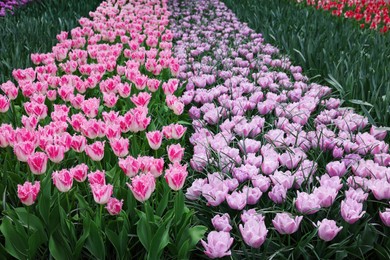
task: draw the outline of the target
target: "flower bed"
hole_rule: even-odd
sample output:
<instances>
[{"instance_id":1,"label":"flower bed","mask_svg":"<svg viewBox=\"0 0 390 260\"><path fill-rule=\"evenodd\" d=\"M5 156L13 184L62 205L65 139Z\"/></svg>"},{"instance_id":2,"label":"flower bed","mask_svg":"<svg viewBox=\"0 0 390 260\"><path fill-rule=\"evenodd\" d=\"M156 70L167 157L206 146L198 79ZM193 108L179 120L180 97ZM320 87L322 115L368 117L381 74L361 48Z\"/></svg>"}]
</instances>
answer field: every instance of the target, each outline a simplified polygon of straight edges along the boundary
<instances>
[{"instance_id":1,"label":"flower bed","mask_svg":"<svg viewBox=\"0 0 390 260\"><path fill-rule=\"evenodd\" d=\"M307 5L311 5L318 9L322 9L330 12L336 16L342 16L348 19L352 19L358 22L361 28L369 27L371 29L378 30L383 33L387 32L390 28L389 5L389 1L383 0L358 0L360 1L352 0L330 0L326 1L310 0L305 1L301 0L297 0L297 2L306 2Z\"/></svg>"},{"instance_id":2,"label":"flower bed","mask_svg":"<svg viewBox=\"0 0 390 260\"><path fill-rule=\"evenodd\" d=\"M19 259L41 257L50 254L56 258L89 256L103 259L113 251L120 258L145 256L152 259L161 257L168 244L179 244L170 248L170 254L179 258L186 257L204 232L202 227L191 226L192 212L185 207L181 190L187 175L187 165L183 162L186 127L182 125L184 103L177 97L180 93L179 82L176 78L179 66L177 59L172 56L172 43L173 33L167 28L169 21L166 1L142 1L131 3L124 1L103 1L95 12L89 13L92 19L80 18L81 26L57 35L58 42L49 53L31 53L31 60L37 66L24 69L16 69L12 72L16 85L11 81L1 84L0 106L1 116L0 137L3 188L5 196L3 203L8 206L0 229L5 237L7 253ZM16 196L27 208L17 208ZM19 240L28 241L28 244L19 244ZM160 177L164 173L165 181Z\"/></svg>"},{"instance_id":3,"label":"flower bed","mask_svg":"<svg viewBox=\"0 0 390 260\"><path fill-rule=\"evenodd\" d=\"M14 9L24 5L32 1L33 0L4 0L0 2L0 17L2 16L6 16L7 12L10 12L12 15Z\"/></svg>"},{"instance_id":4,"label":"flower bed","mask_svg":"<svg viewBox=\"0 0 390 260\"><path fill-rule=\"evenodd\" d=\"M188 3L172 1L172 29L175 33L175 54L181 66L180 79L188 81L182 98L186 104L193 104L189 110L195 132L189 139L195 150L190 164L194 172L191 187L187 190L186 197L193 201L199 215L210 217L203 222L214 228L202 242L207 256L214 258L230 255L234 257L269 257L278 255L282 257L330 258L341 257L339 251L359 257L371 254L376 243L386 243L386 238L380 236L381 231L388 234L389 218L389 167L390 163L389 146L384 141L386 130L368 126L368 119L356 113L350 108L343 108L339 99L332 97L332 90L328 87L308 82L299 66L293 66L288 58L278 54L278 49L263 42L263 38L238 20L231 11L217 0ZM332 240L337 246L325 246ZM355 250L359 247L365 248L359 253ZM355 240L356 235L365 238Z\"/></svg>"}]
</instances>

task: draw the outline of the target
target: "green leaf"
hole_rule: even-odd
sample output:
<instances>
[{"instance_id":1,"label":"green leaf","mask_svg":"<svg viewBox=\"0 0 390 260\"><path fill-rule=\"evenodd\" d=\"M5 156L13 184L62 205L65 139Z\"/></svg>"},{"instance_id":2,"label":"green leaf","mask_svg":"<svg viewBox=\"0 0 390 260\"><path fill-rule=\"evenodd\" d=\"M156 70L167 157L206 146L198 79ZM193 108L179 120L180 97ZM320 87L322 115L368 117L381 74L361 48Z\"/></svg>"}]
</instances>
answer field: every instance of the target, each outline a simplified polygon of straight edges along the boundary
<instances>
[{"instance_id":1,"label":"green leaf","mask_svg":"<svg viewBox=\"0 0 390 260\"><path fill-rule=\"evenodd\" d=\"M175 195L174 209L174 213L175 217L174 223L178 224L180 221L184 212L185 205L184 202L184 196L182 190L179 190Z\"/></svg>"},{"instance_id":2,"label":"green leaf","mask_svg":"<svg viewBox=\"0 0 390 260\"><path fill-rule=\"evenodd\" d=\"M49 240L49 249L50 253L54 259L59 260L65 259L63 260L71 259L72 257L71 249L67 241L59 231L53 233Z\"/></svg>"},{"instance_id":3,"label":"green leaf","mask_svg":"<svg viewBox=\"0 0 390 260\"><path fill-rule=\"evenodd\" d=\"M78 259L85 242L88 237L90 233L90 225L91 221L89 217L87 217L84 219L83 226L83 234L78 240L76 243L75 249L73 251L74 258Z\"/></svg>"},{"instance_id":4,"label":"green leaf","mask_svg":"<svg viewBox=\"0 0 390 260\"><path fill-rule=\"evenodd\" d=\"M152 234L150 225L146 219L146 217L145 213L141 212L139 215L139 220L137 224L137 234L140 241L146 250L148 252L149 252L150 246L150 242L152 238Z\"/></svg>"},{"instance_id":5,"label":"green leaf","mask_svg":"<svg viewBox=\"0 0 390 260\"><path fill-rule=\"evenodd\" d=\"M191 243L190 241L189 248L191 249L195 248L195 247L199 241L203 238L205 233L206 233L207 229L207 227L199 225L189 228L189 232L191 239Z\"/></svg>"},{"instance_id":6,"label":"green leaf","mask_svg":"<svg viewBox=\"0 0 390 260\"><path fill-rule=\"evenodd\" d=\"M105 247L102 236L102 232L98 229L97 224L93 221L91 221L90 228L90 234L86 242L86 247L96 259L105 259Z\"/></svg>"},{"instance_id":7,"label":"green leaf","mask_svg":"<svg viewBox=\"0 0 390 260\"><path fill-rule=\"evenodd\" d=\"M26 234L21 234L17 231L12 223L12 221L7 217L3 217L1 227L0 225L0 230L4 236L5 240L5 248L7 252L8 253L14 257L18 259L27 259L28 255L28 251L27 236Z\"/></svg>"},{"instance_id":8,"label":"green leaf","mask_svg":"<svg viewBox=\"0 0 390 260\"><path fill-rule=\"evenodd\" d=\"M157 215L161 217L165 210L167 206L168 205L170 192L164 192L164 194L160 201L159 200L158 206L156 212Z\"/></svg>"},{"instance_id":9,"label":"green leaf","mask_svg":"<svg viewBox=\"0 0 390 260\"><path fill-rule=\"evenodd\" d=\"M173 219L169 219L168 221L159 227L153 238L151 242L150 249L151 249L148 253L148 259L160 259L162 253L164 249L169 243L169 235L170 227L172 220Z\"/></svg>"}]
</instances>

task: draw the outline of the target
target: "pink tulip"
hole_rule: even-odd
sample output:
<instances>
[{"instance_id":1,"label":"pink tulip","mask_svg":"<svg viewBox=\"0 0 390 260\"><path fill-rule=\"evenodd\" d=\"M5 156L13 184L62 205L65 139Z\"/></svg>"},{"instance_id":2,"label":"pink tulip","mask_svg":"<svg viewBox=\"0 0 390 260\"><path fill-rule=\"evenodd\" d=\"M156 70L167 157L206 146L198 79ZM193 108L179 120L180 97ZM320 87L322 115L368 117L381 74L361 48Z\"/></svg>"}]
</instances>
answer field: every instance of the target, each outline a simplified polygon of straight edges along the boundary
<instances>
[{"instance_id":1,"label":"pink tulip","mask_svg":"<svg viewBox=\"0 0 390 260\"><path fill-rule=\"evenodd\" d=\"M345 221L349 223L349 224L353 224L357 221L364 215L365 211L362 211L363 207L363 204L356 201L352 199L346 199L341 202L341 215Z\"/></svg>"},{"instance_id":2,"label":"pink tulip","mask_svg":"<svg viewBox=\"0 0 390 260\"><path fill-rule=\"evenodd\" d=\"M246 244L254 248L258 248L263 244L266 239L266 238L268 231L265 224L263 220L261 221L255 220L257 219L252 218L245 222L244 227L241 223L239 226L240 231L244 241Z\"/></svg>"},{"instance_id":3,"label":"pink tulip","mask_svg":"<svg viewBox=\"0 0 390 260\"><path fill-rule=\"evenodd\" d=\"M230 232L232 229L232 227L229 222L230 222L230 217L228 213L226 213L222 215L217 215L212 218L212 223L215 229L218 231Z\"/></svg>"},{"instance_id":4,"label":"pink tulip","mask_svg":"<svg viewBox=\"0 0 390 260\"><path fill-rule=\"evenodd\" d=\"M342 162L333 161L333 162L328 163L326 166L327 173L331 176L337 176L342 177L346 172L346 168L344 163Z\"/></svg>"},{"instance_id":5,"label":"pink tulip","mask_svg":"<svg viewBox=\"0 0 390 260\"><path fill-rule=\"evenodd\" d=\"M388 227L390 227L390 208L385 208L387 209L383 212L379 212L379 215L383 223L384 224Z\"/></svg>"},{"instance_id":6,"label":"pink tulip","mask_svg":"<svg viewBox=\"0 0 390 260\"><path fill-rule=\"evenodd\" d=\"M226 256L230 256L231 254L230 248L233 243L233 238L231 238L230 234L231 233L222 231L218 232L217 231L213 231L208 234L207 240L207 244L204 240L200 240L202 244L205 249L205 253L208 257L213 258L220 258Z\"/></svg>"},{"instance_id":7,"label":"pink tulip","mask_svg":"<svg viewBox=\"0 0 390 260\"><path fill-rule=\"evenodd\" d=\"M169 160L173 163L176 162L180 162L182 159L184 155L184 152L185 148L182 148L180 144L174 144L167 147L168 155Z\"/></svg>"},{"instance_id":8,"label":"pink tulip","mask_svg":"<svg viewBox=\"0 0 390 260\"><path fill-rule=\"evenodd\" d=\"M207 179L195 179L192 183L191 187L188 188L186 193L185 195L187 199L191 200L195 200L199 198L201 196L202 192L202 187L207 183Z\"/></svg>"},{"instance_id":9,"label":"pink tulip","mask_svg":"<svg viewBox=\"0 0 390 260\"><path fill-rule=\"evenodd\" d=\"M320 223L320 221L317 222L318 230L318 235L321 239L325 241L329 241L333 240L342 229L342 227L337 227L336 222L333 220L323 219Z\"/></svg>"},{"instance_id":10,"label":"pink tulip","mask_svg":"<svg viewBox=\"0 0 390 260\"><path fill-rule=\"evenodd\" d=\"M131 156L129 156L124 159L120 158L119 161L119 167L122 169L126 176L131 177L137 175L140 169L140 162L136 159Z\"/></svg>"},{"instance_id":11,"label":"pink tulip","mask_svg":"<svg viewBox=\"0 0 390 260\"><path fill-rule=\"evenodd\" d=\"M277 231L281 234L292 234L294 233L298 230L301 220L302 222L303 216L298 216L294 218L291 215L287 213L277 213L275 217L272 221L273 225Z\"/></svg>"},{"instance_id":12,"label":"pink tulip","mask_svg":"<svg viewBox=\"0 0 390 260\"><path fill-rule=\"evenodd\" d=\"M151 160L151 161L149 165L149 172L156 178L157 178L162 175L164 168L164 159L162 158L158 158L160 159L155 159Z\"/></svg>"},{"instance_id":13,"label":"pink tulip","mask_svg":"<svg viewBox=\"0 0 390 260\"><path fill-rule=\"evenodd\" d=\"M88 174L88 180L90 185L98 184L100 185L104 185L106 184L105 177L105 171L101 171L97 170L94 172L92 172Z\"/></svg>"},{"instance_id":14,"label":"pink tulip","mask_svg":"<svg viewBox=\"0 0 390 260\"><path fill-rule=\"evenodd\" d=\"M38 175L45 173L47 168L47 164L48 158L46 154L42 152L36 152L34 153L28 157L27 162L32 173Z\"/></svg>"},{"instance_id":15,"label":"pink tulip","mask_svg":"<svg viewBox=\"0 0 390 260\"><path fill-rule=\"evenodd\" d=\"M107 185L103 184L104 185L98 184L90 184L91 188L95 202L102 205L107 203L109 200L113 192L113 186L110 184Z\"/></svg>"},{"instance_id":16,"label":"pink tulip","mask_svg":"<svg viewBox=\"0 0 390 260\"><path fill-rule=\"evenodd\" d=\"M268 194L269 198L274 202L278 204L280 204L284 202L286 198L287 193L287 189L282 185L280 184L276 184Z\"/></svg>"},{"instance_id":17,"label":"pink tulip","mask_svg":"<svg viewBox=\"0 0 390 260\"><path fill-rule=\"evenodd\" d=\"M143 202L149 199L151 195L155 189L156 184L155 183L155 179L153 175L149 173L145 174L144 174L136 176L131 179L131 184L127 183L128 186L132 192L134 196L138 201Z\"/></svg>"},{"instance_id":18,"label":"pink tulip","mask_svg":"<svg viewBox=\"0 0 390 260\"><path fill-rule=\"evenodd\" d=\"M230 208L237 210L241 210L246 206L247 202L247 195L241 192L234 191L231 195L227 195L226 198L228 204Z\"/></svg>"},{"instance_id":19,"label":"pink tulip","mask_svg":"<svg viewBox=\"0 0 390 260\"><path fill-rule=\"evenodd\" d=\"M40 190L40 182L36 180L33 186L31 182L26 182L22 185L18 184L17 187L18 185L17 195L21 202L27 206L34 204Z\"/></svg>"},{"instance_id":20,"label":"pink tulip","mask_svg":"<svg viewBox=\"0 0 390 260\"><path fill-rule=\"evenodd\" d=\"M317 212L318 212L321 207L320 204L320 200L314 194L310 194L303 192L299 192L298 190L297 195L297 197L295 203L295 205L298 211L303 214L313 214Z\"/></svg>"},{"instance_id":21,"label":"pink tulip","mask_svg":"<svg viewBox=\"0 0 390 260\"><path fill-rule=\"evenodd\" d=\"M8 111L10 106L10 102L8 98L6 96L0 95L0 113L4 113Z\"/></svg>"},{"instance_id":22,"label":"pink tulip","mask_svg":"<svg viewBox=\"0 0 390 260\"><path fill-rule=\"evenodd\" d=\"M183 126L180 124L175 124L170 126L172 126L172 138L176 140L180 139L185 133L187 129L187 128Z\"/></svg>"},{"instance_id":23,"label":"pink tulip","mask_svg":"<svg viewBox=\"0 0 390 260\"><path fill-rule=\"evenodd\" d=\"M163 138L162 132L158 131L154 131L146 133L147 140L150 147L154 150L158 150L160 147L162 143L162 136Z\"/></svg>"},{"instance_id":24,"label":"pink tulip","mask_svg":"<svg viewBox=\"0 0 390 260\"><path fill-rule=\"evenodd\" d=\"M372 180L369 187L372 192L374 196L377 200L390 199L390 183L385 179L375 179L373 180Z\"/></svg>"},{"instance_id":25,"label":"pink tulip","mask_svg":"<svg viewBox=\"0 0 390 260\"><path fill-rule=\"evenodd\" d=\"M279 163L277 159L272 159L264 158L263 162L261 166L261 168L262 172L266 175L270 175L271 174L279 167Z\"/></svg>"},{"instance_id":26,"label":"pink tulip","mask_svg":"<svg viewBox=\"0 0 390 260\"><path fill-rule=\"evenodd\" d=\"M69 191L72 187L73 183L73 177L71 173L66 169L61 169L63 170L53 172L52 175L53 183L60 192L65 192Z\"/></svg>"},{"instance_id":27,"label":"pink tulip","mask_svg":"<svg viewBox=\"0 0 390 260\"><path fill-rule=\"evenodd\" d=\"M119 200L115 198L110 198L107 203L106 208L110 215L118 215L122 209L123 204L123 200Z\"/></svg>"},{"instance_id":28,"label":"pink tulip","mask_svg":"<svg viewBox=\"0 0 390 260\"><path fill-rule=\"evenodd\" d=\"M183 186L186 178L188 174L187 169L187 165L185 165L181 166L179 162L175 162L174 164L170 164L168 169L165 172L165 178L170 188L176 191L180 190Z\"/></svg>"},{"instance_id":29,"label":"pink tulip","mask_svg":"<svg viewBox=\"0 0 390 260\"><path fill-rule=\"evenodd\" d=\"M133 103L137 106L145 107L146 106L149 104L151 97L152 97L150 93L145 92L141 92L137 95L134 94L131 98L130 98Z\"/></svg>"},{"instance_id":30,"label":"pink tulip","mask_svg":"<svg viewBox=\"0 0 390 260\"><path fill-rule=\"evenodd\" d=\"M103 159L104 155L104 148L105 142L96 141L96 142L90 145L87 145L85 149L86 154L94 161L100 161Z\"/></svg>"},{"instance_id":31,"label":"pink tulip","mask_svg":"<svg viewBox=\"0 0 390 260\"><path fill-rule=\"evenodd\" d=\"M35 145L32 142L28 141L24 141L26 142L16 143L15 142L14 148L14 152L18 160L23 162L27 162L29 156L33 154L35 149Z\"/></svg>"},{"instance_id":32,"label":"pink tulip","mask_svg":"<svg viewBox=\"0 0 390 260\"><path fill-rule=\"evenodd\" d=\"M110 145L114 153L117 157L123 157L127 155L129 151L128 152L129 144L129 139L121 138L112 138L114 139L110 139Z\"/></svg>"},{"instance_id":33,"label":"pink tulip","mask_svg":"<svg viewBox=\"0 0 390 260\"><path fill-rule=\"evenodd\" d=\"M71 147L73 150L79 153L84 151L87 143L87 139L83 136L79 135L74 135L73 137L72 135Z\"/></svg>"},{"instance_id":34,"label":"pink tulip","mask_svg":"<svg viewBox=\"0 0 390 260\"><path fill-rule=\"evenodd\" d=\"M85 181L87 177L88 167L86 164L82 163L74 167L69 170L73 177L77 182L81 182Z\"/></svg>"},{"instance_id":35,"label":"pink tulip","mask_svg":"<svg viewBox=\"0 0 390 260\"><path fill-rule=\"evenodd\" d=\"M330 207L333 203L335 200L338 193L337 190L333 189L333 188L321 186L322 187L315 188L313 192L313 193L317 198L321 207Z\"/></svg>"},{"instance_id":36,"label":"pink tulip","mask_svg":"<svg viewBox=\"0 0 390 260\"><path fill-rule=\"evenodd\" d=\"M100 103L100 99L98 98L91 98L84 100L83 104L82 102L81 108L84 114L89 118L94 118L97 116Z\"/></svg>"},{"instance_id":37,"label":"pink tulip","mask_svg":"<svg viewBox=\"0 0 390 260\"><path fill-rule=\"evenodd\" d=\"M45 151L48 156L49 159L54 163L59 163L64 159L65 153L65 147L61 145L50 144L46 146Z\"/></svg>"}]
</instances>

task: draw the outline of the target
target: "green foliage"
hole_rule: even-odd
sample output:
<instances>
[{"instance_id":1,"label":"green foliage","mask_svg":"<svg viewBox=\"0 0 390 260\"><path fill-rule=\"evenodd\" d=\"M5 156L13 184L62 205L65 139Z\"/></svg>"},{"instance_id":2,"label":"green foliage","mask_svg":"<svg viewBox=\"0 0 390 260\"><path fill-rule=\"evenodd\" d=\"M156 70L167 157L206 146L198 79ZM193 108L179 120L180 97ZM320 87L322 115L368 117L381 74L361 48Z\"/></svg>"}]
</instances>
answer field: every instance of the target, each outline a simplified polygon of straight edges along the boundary
<instances>
[{"instance_id":1,"label":"green foliage","mask_svg":"<svg viewBox=\"0 0 390 260\"><path fill-rule=\"evenodd\" d=\"M30 53L44 53L49 52L56 43L56 35L62 31L69 31L77 26L79 18L88 16L89 11L94 10L101 1L97 0L80 1L76 0L63 1L49 0L38 0L15 10L15 15L9 15L0 18L0 79L1 83L11 79L11 73L14 68L26 68L32 65L30 58Z\"/></svg>"},{"instance_id":2,"label":"green foliage","mask_svg":"<svg viewBox=\"0 0 390 260\"><path fill-rule=\"evenodd\" d=\"M362 30L352 21L333 16L329 13L288 0L224 0L225 4L234 11L240 20L248 23L249 27L263 34L265 41L279 48L281 52L288 55L295 65L299 65L304 69L304 73L319 83L334 87L339 93L342 99L348 100L352 99L361 100L373 106L353 105L363 111L366 116L371 115L377 124L389 126L390 122L390 66L390 34L384 35L372 30Z\"/></svg>"}]
</instances>

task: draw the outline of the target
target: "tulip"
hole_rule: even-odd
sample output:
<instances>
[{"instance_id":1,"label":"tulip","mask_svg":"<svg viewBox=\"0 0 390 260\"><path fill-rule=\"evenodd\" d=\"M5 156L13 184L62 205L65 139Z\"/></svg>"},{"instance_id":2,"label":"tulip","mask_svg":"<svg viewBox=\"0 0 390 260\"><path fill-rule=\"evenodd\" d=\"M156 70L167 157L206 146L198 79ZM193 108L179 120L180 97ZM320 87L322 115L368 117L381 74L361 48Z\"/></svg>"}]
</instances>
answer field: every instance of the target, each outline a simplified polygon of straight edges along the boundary
<instances>
[{"instance_id":1,"label":"tulip","mask_svg":"<svg viewBox=\"0 0 390 260\"><path fill-rule=\"evenodd\" d=\"M63 170L53 172L52 175L53 183L60 192L65 192L69 191L72 187L73 183L73 175L66 169L61 169Z\"/></svg>"},{"instance_id":2,"label":"tulip","mask_svg":"<svg viewBox=\"0 0 390 260\"><path fill-rule=\"evenodd\" d=\"M390 208L385 208L387 209L383 212L379 212L379 215L383 223L388 227L390 227Z\"/></svg>"},{"instance_id":3,"label":"tulip","mask_svg":"<svg viewBox=\"0 0 390 260\"><path fill-rule=\"evenodd\" d=\"M103 159L104 155L104 148L105 142L96 141L96 142L90 145L87 145L85 149L86 154L94 161L100 161Z\"/></svg>"},{"instance_id":4,"label":"tulip","mask_svg":"<svg viewBox=\"0 0 390 260\"><path fill-rule=\"evenodd\" d=\"M162 143L162 139L163 135L162 132L158 131L154 131L146 133L147 140L150 147L154 150L158 150L160 147Z\"/></svg>"},{"instance_id":5,"label":"tulip","mask_svg":"<svg viewBox=\"0 0 390 260\"><path fill-rule=\"evenodd\" d=\"M119 166L125 174L126 176L131 177L137 175L140 169L140 162L136 159L131 156L129 156L124 159L120 158L119 161Z\"/></svg>"},{"instance_id":6,"label":"tulip","mask_svg":"<svg viewBox=\"0 0 390 260\"><path fill-rule=\"evenodd\" d=\"M230 232L232 229L232 227L229 222L230 222L230 217L228 213L226 213L222 215L217 215L212 218L212 223L215 229L218 231Z\"/></svg>"},{"instance_id":7,"label":"tulip","mask_svg":"<svg viewBox=\"0 0 390 260\"><path fill-rule=\"evenodd\" d=\"M352 199L347 198L347 199L342 201L341 204L341 214L344 220L350 224L354 224L357 221L364 215L365 211L362 211L363 207L363 204L356 201Z\"/></svg>"},{"instance_id":8,"label":"tulip","mask_svg":"<svg viewBox=\"0 0 390 260\"><path fill-rule=\"evenodd\" d=\"M109 200L113 192L113 186L110 184L107 185L103 184L104 185L100 184L95 183L97 184L90 184L91 188L95 202L102 205L106 204Z\"/></svg>"},{"instance_id":9,"label":"tulip","mask_svg":"<svg viewBox=\"0 0 390 260\"><path fill-rule=\"evenodd\" d=\"M98 184L100 185L104 185L106 184L105 177L105 171L101 171L97 170L97 171L89 173L87 176L88 176L88 180L90 185Z\"/></svg>"},{"instance_id":10,"label":"tulip","mask_svg":"<svg viewBox=\"0 0 390 260\"><path fill-rule=\"evenodd\" d=\"M59 163L64 159L65 153L65 147L61 145L50 144L46 146L45 151L48 156L49 159L54 163Z\"/></svg>"},{"instance_id":11,"label":"tulip","mask_svg":"<svg viewBox=\"0 0 390 260\"><path fill-rule=\"evenodd\" d=\"M187 169L187 165L181 166L178 161L173 164L169 164L169 169L166 170L165 175L166 182L167 182L170 188L176 191L180 190L183 186L186 178L188 174Z\"/></svg>"},{"instance_id":12,"label":"tulip","mask_svg":"<svg viewBox=\"0 0 390 260\"><path fill-rule=\"evenodd\" d=\"M336 236L342 229L342 227L337 227L336 222L333 220L323 219L320 223L320 221L317 222L318 230L318 235L321 239L325 241L329 241L333 240Z\"/></svg>"},{"instance_id":13,"label":"tulip","mask_svg":"<svg viewBox=\"0 0 390 260\"><path fill-rule=\"evenodd\" d=\"M168 155L169 160L173 163L181 161L184 155L184 152L185 148L182 148L180 144L174 144L167 147Z\"/></svg>"},{"instance_id":14,"label":"tulip","mask_svg":"<svg viewBox=\"0 0 390 260\"><path fill-rule=\"evenodd\" d=\"M24 141L26 142L16 143L14 146L14 152L18 160L23 162L27 162L29 156L33 154L35 149L34 143L29 141Z\"/></svg>"},{"instance_id":15,"label":"tulip","mask_svg":"<svg viewBox=\"0 0 390 260\"><path fill-rule=\"evenodd\" d=\"M39 181L35 181L34 185L30 182L26 182L22 185L18 184L18 186L17 195L21 202L27 206L29 206L35 203L37 197L40 190L40 183Z\"/></svg>"},{"instance_id":16,"label":"tulip","mask_svg":"<svg viewBox=\"0 0 390 260\"><path fill-rule=\"evenodd\" d=\"M295 203L295 205L297 209L300 213L307 214L313 214L317 212L321 208L320 204L320 200L314 194L310 194L303 192L299 192L298 190L297 197Z\"/></svg>"},{"instance_id":17,"label":"tulip","mask_svg":"<svg viewBox=\"0 0 390 260\"><path fill-rule=\"evenodd\" d=\"M298 230L301 220L302 222L303 216L298 216L294 218L291 215L287 213L277 213L275 217L272 221L273 225L277 231L281 234L292 234L294 233Z\"/></svg>"},{"instance_id":18,"label":"tulip","mask_svg":"<svg viewBox=\"0 0 390 260\"><path fill-rule=\"evenodd\" d=\"M77 182L81 182L85 181L87 177L88 167L86 164L82 163L74 167L69 170L73 177Z\"/></svg>"},{"instance_id":19,"label":"tulip","mask_svg":"<svg viewBox=\"0 0 390 260\"><path fill-rule=\"evenodd\" d=\"M239 227L242 236L245 243L250 246L254 248L259 248L264 242L266 238L268 231L265 224L263 220L259 221L255 219L249 219L244 225L240 224Z\"/></svg>"},{"instance_id":20,"label":"tulip","mask_svg":"<svg viewBox=\"0 0 390 260\"><path fill-rule=\"evenodd\" d=\"M121 138L114 138L110 139L110 145L114 153L117 157L122 157L126 156L129 152L128 150L129 146L129 139Z\"/></svg>"},{"instance_id":21,"label":"tulip","mask_svg":"<svg viewBox=\"0 0 390 260\"><path fill-rule=\"evenodd\" d=\"M123 200L119 200L115 198L110 198L107 203L106 208L110 215L118 215L122 209L123 204Z\"/></svg>"},{"instance_id":22,"label":"tulip","mask_svg":"<svg viewBox=\"0 0 390 260\"><path fill-rule=\"evenodd\" d=\"M155 189L156 184L155 183L155 179L153 175L149 173L145 174L144 174L136 176L131 179L131 184L127 183L127 185L132 192L134 196L138 201L143 202L149 199L151 195Z\"/></svg>"},{"instance_id":23,"label":"tulip","mask_svg":"<svg viewBox=\"0 0 390 260\"><path fill-rule=\"evenodd\" d=\"M34 153L28 157L27 162L32 173L38 175L45 173L47 168L47 164L48 158L46 154L42 152L36 152Z\"/></svg>"},{"instance_id":24,"label":"tulip","mask_svg":"<svg viewBox=\"0 0 390 260\"><path fill-rule=\"evenodd\" d=\"M203 240L200 241L205 249L205 253L208 257L213 258L220 258L226 256L230 256L231 254L230 248L233 243L233 237L232 239L229 232L219 231L220 232L214 231L213 231L208 234L207 239L207 243Z\"/></svg>"},{"instance_id":25,"label":"tulip","mask_svg":"<svg viewBox=\"0 0 390 260\"><path fill-rule=\"evenodd\" d=\"M228 204L230 208L237 210L241 210L246 206L247 202L247 196L245 193L234 191L231 195L227 195L226 198Z\"/></svg>"}]
</instances>

